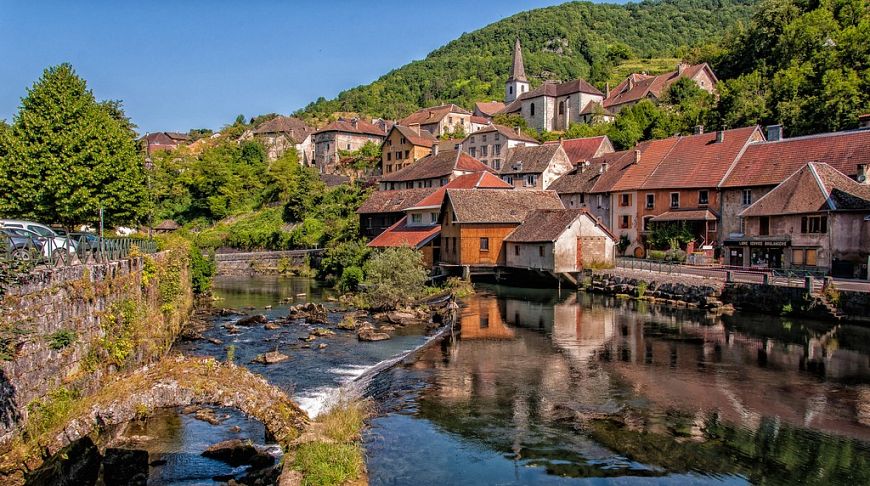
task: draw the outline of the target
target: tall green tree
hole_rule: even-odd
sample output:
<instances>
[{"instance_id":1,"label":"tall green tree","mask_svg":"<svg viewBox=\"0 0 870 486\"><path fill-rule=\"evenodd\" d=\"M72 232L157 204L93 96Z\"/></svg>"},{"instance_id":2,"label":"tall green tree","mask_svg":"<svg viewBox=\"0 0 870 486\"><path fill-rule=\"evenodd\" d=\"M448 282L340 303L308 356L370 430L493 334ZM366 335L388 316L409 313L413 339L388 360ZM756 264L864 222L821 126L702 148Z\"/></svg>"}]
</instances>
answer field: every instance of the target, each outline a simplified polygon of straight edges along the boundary
<instances>
[{"instance_id":1,"label":"tall green tree","mask_svg":"<svg viewBox=\"0 0 870 486\"><path fill-rule=\"evenodd\" d=\"M99 208L103 208L106 224L119 225L141 222L147 211L147 193L143 162L129 122L118 102L99 103L83 80L68 63L45 69L42 76L27 92L7 134L0 143L4 148L0 149L0 212L12 216L36 219L48 223L58 223L68 226L99 221Z\"/></svg>"}]
</instances>

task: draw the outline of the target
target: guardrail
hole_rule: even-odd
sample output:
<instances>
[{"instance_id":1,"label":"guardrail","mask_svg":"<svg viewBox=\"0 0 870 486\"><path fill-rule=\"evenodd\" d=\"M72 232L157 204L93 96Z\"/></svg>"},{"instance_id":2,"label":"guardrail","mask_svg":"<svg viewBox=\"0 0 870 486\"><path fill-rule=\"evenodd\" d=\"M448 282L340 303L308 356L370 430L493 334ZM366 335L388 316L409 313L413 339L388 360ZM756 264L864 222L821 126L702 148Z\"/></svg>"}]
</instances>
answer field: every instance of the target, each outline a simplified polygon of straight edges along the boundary
<instances>
[{"instance_id":1,"label":"guardrail","mask_svg":"<svg viewBox=\"0 0 870 486\"><path fill-rule=\"evenodd\" d=\"M623 268L670 274L679 273L680 264L658 260L636 259L636 258L619 257L616 260L616 267Z\"/></svg>"},{"instance_id":2,"label":"guardrail","mask_svg":"<svg viewBox=\"0 0 870 486\"><path fill-rule=\"evenodd\" d=\"M157 243L154 239L132 238L101 238L93 236L69 237L16 237L0 235L0 260L25 264L55 267L91 263L102 263L129 258L132 252L151 254L157 252Z\"/></svg>"}]
</instances>

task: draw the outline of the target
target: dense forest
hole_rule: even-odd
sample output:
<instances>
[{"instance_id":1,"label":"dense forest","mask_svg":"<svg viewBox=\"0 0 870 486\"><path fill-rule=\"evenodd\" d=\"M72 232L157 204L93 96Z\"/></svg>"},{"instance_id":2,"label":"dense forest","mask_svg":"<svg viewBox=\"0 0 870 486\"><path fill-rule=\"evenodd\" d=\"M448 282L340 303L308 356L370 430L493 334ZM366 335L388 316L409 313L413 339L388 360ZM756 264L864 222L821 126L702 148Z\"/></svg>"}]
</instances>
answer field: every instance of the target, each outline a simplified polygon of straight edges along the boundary
<instances>
[{"instance_id":1,"label":"dense forest","mask_svg":"<svg viewBox=\"0 0 870 486\"><path fill-rule=\"evenodd\" d=\"M615 67L624 60L682 56L688 48L720 39L728 29L739 22L748 20L757 1L753 0L655 0L621 5L578 2L523 12L462 36L429 54L424 60L412 62L385 75L371 84L350 89L333 100L318 99L299 113L303 116L321 118L335 112L356 112L393 119L399 118L421 107L447 102L470 106L476 101L503 98L514 41L518 37L522 43L527 73L533 86L547 80L566 80L582 77L603 88Z\"/></svg>"}]
</instances>

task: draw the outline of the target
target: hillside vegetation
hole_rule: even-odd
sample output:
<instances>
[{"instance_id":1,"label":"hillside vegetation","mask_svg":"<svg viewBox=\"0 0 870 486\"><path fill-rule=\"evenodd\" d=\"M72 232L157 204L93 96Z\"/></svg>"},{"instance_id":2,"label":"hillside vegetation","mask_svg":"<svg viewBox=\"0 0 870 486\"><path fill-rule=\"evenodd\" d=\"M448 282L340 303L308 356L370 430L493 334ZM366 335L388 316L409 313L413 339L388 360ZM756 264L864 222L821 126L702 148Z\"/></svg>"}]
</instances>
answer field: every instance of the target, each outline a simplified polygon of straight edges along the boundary
<instances>
[{"instance_id":1,"label":"hillside vegetation","mask_svg":"<svg viewBox=\"0 0 870 486\"><path fill-rule=\"evenodd\" d=\"M624 60L674 56L681 50L717 39L731 26L750 17L755 0L660 0L621 5L578 2L523 12L462 36L429 54L424 60L412 62L385 75L373 83L348 90L332 100L318 99L299 113L310 118L319 118L337 111L357 112L394 119L399 118L421 107L447 102L452 102L469 107L476 101L487 99L502 99L515 38L519 38L522 44L527 74L533 87L546 80L566 80L582 77L603 88L605 82L611 79L612 68Z\"/></svg>"}]
</instances>

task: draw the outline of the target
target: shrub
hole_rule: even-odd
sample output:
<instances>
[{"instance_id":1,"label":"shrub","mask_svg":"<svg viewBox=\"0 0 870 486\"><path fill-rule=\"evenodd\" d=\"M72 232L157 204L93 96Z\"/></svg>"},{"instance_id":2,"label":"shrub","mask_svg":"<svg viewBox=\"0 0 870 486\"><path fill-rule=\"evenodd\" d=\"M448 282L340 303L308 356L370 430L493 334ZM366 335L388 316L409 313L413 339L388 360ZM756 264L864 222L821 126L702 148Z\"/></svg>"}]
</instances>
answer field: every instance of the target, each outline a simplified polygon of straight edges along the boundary
<instances>
[{"instance_id":1,"label":"shrub","mask_svg":"<svg viewBox=\"0 0 870 486\"><path fill-rule=\"evenodd\" d=\"M364 267L364 294L367 302L372 308L381 309L389 309L409 304L424 294L427 275L421 252L406 247L400 248L391 248L375 253L366 263Z\"/></svg>"},{"instance_id":2,"label":"shrub","mask_svg":"<svg viewBox=\"0 0 870 486\"><path fill-rule=\"evenodd\" d=\"M213 252L206 258L200 249L195 245L190 245L190 267L192 288L195 294L203 294L209 291L211 287L212 278L216 270Z\"/></svg>"},{"instance_id":3,"label":"shrub","mask_svg":"<svg viewBox=\"0 0 870 486\"><path fill-rule=\"evenodd\" d=\"M824 296L829 302L835 306L839 306L841 298L840 292L832 282L824 288Z\"/></svg>"},{"instance_id":4,"label":"shrub","mask_svg":"<svg viewBox=\"0 0 870 486\"><path fill-rule=\"evenodd\" d=\"M55 350L63 349L73 343L77 337L77 333L73 330L68 330L60 330L52 334L48 338L50 347Z\"/></svg>"},{"instance_id":5,"label":"shrub","mask_svg":"<svg viewBox=\"0 0 870 486\"><path fill-rule=\"evenodd\" d=\"M647 258L653 260L662 261L666 260L667 256L665 251L659 250L647 250Z\"/></svg>"},{"instance_id":6,"label":"shrub","mask_svg":"<svg viewBox=\"0 0 870 486\"><path fill-rule=\"evenodd\" d=\"M341 292L352 292L357 290L359 286L363 281L364 277L363 270L357 266L345 267L338 282L338 287Z\"/></svg>"}]
</instances>

